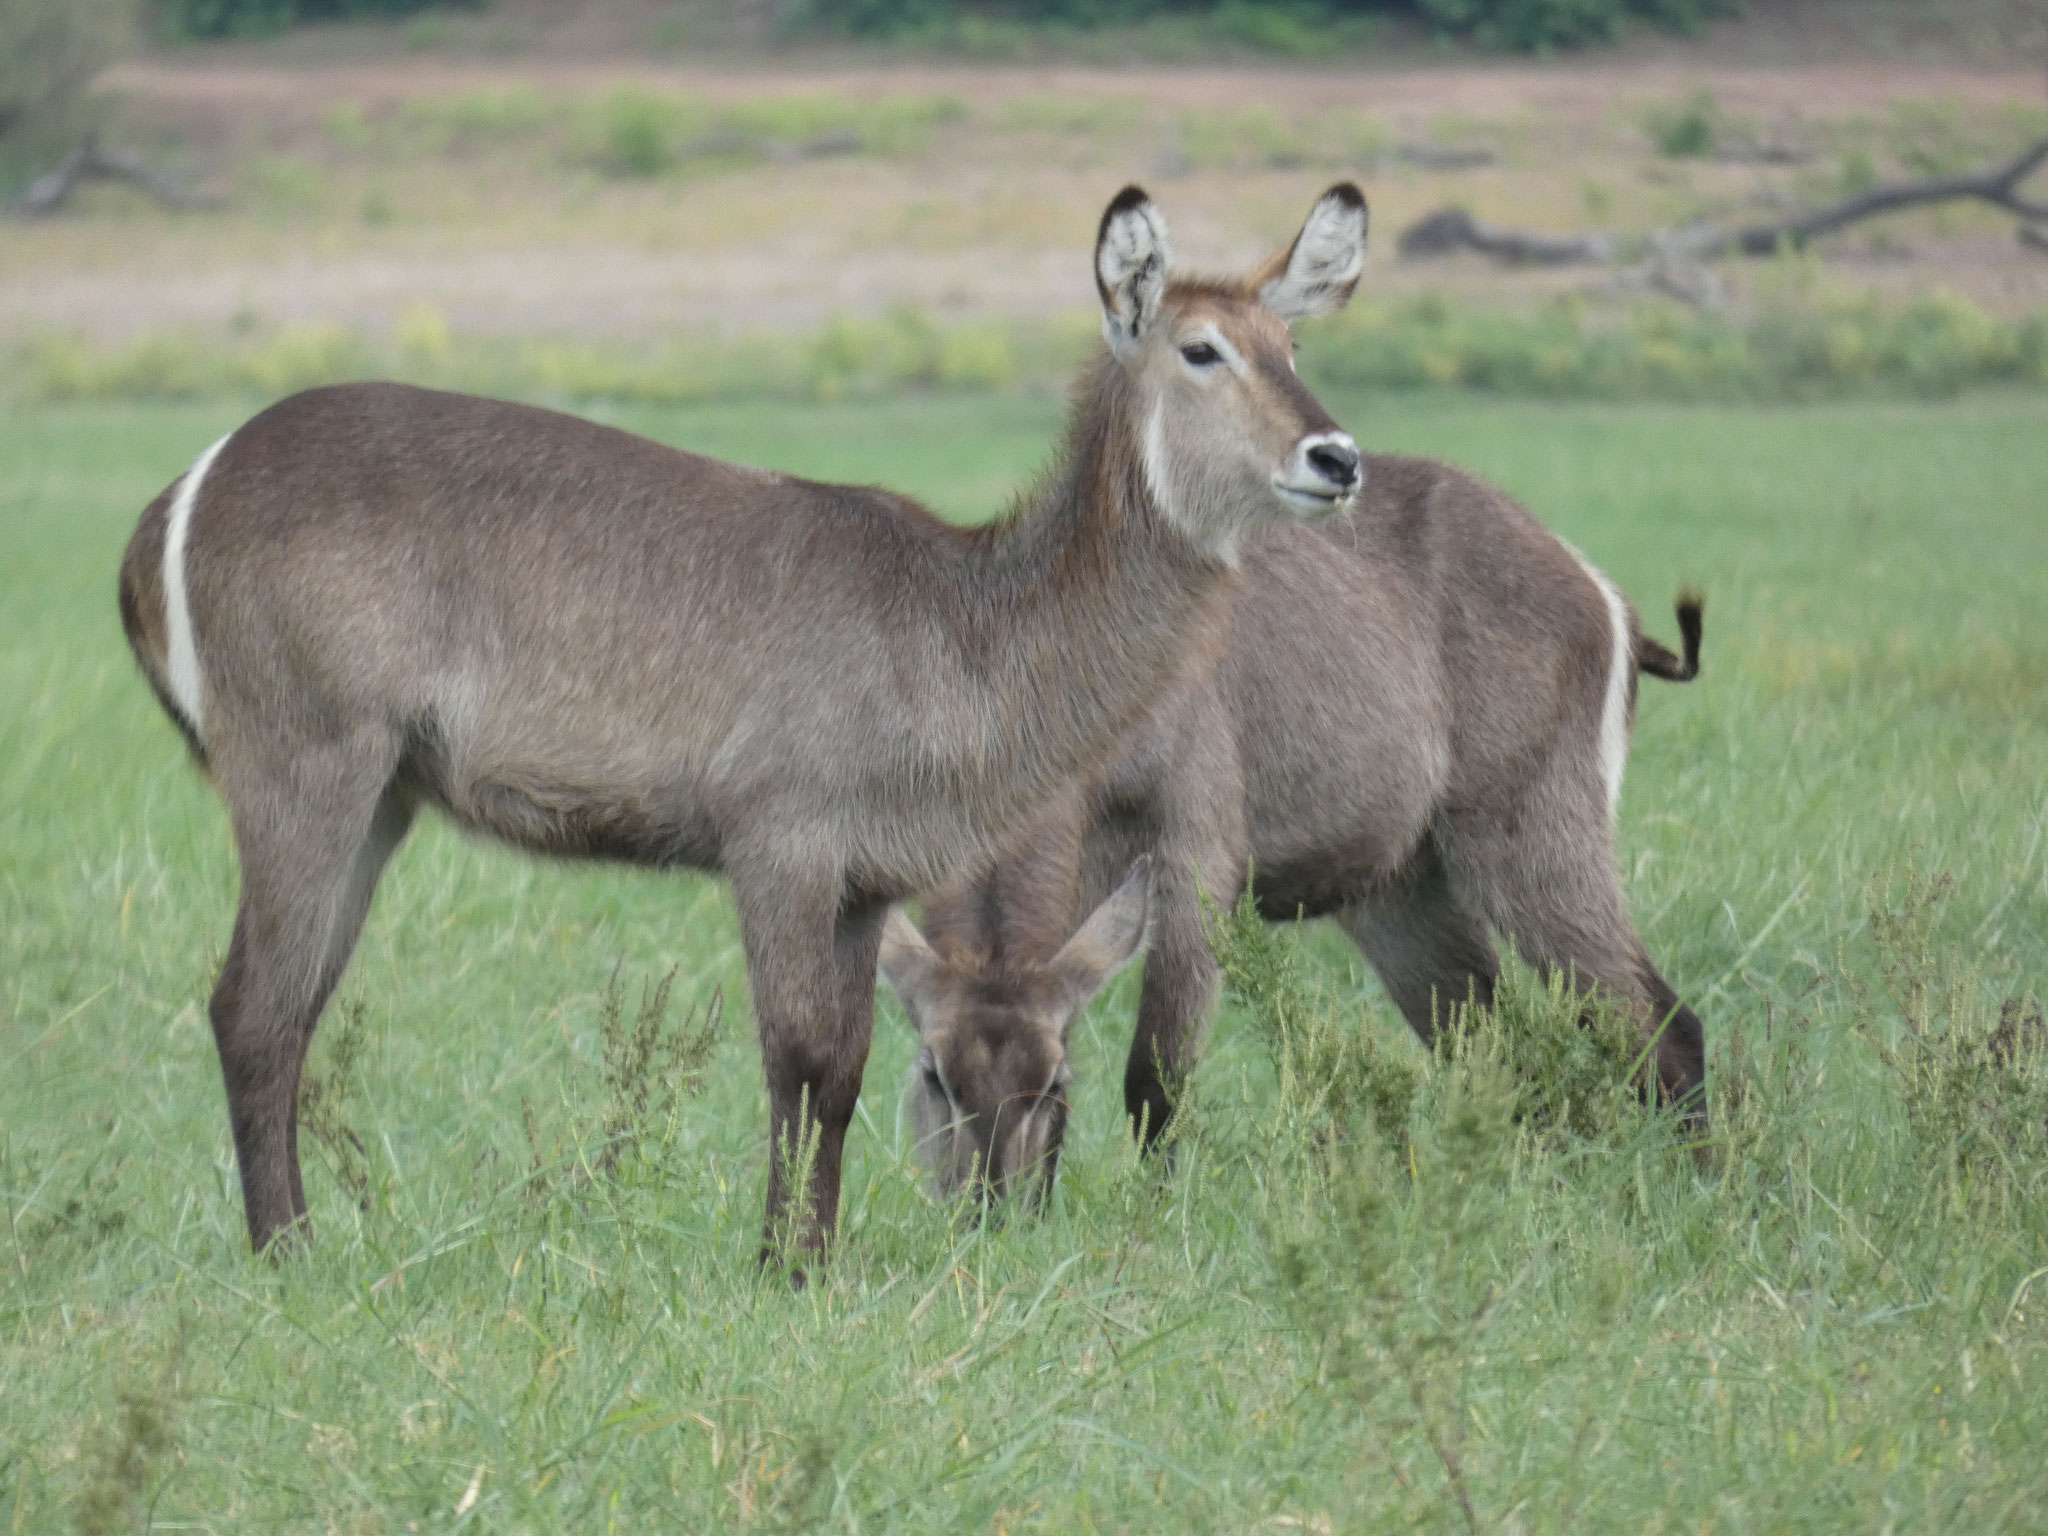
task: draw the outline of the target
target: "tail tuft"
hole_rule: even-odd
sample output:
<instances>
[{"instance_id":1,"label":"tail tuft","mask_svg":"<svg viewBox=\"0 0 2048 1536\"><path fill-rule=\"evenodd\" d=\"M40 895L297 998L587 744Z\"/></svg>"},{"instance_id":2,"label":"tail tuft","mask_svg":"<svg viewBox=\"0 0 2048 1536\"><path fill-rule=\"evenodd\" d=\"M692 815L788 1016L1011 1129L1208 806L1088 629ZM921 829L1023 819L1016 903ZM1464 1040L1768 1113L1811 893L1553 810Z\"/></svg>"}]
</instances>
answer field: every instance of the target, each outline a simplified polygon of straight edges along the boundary
<instances>
[{"instance_id":1,"label":"tail tuft","mask_svg":"<svg viewBox=\"0 0 2048 1536\"><path fill-rule=\"evenodd\" d=\"M1639 635L1637 663L1641 672L1674 683L1687 683L1700 675L1699 659L1703 630L1704 595L1694 587L1681 588L1675 604L1675 614L1682 639L1682 657L1647 635Z\"/></svg>"}]
</instances>

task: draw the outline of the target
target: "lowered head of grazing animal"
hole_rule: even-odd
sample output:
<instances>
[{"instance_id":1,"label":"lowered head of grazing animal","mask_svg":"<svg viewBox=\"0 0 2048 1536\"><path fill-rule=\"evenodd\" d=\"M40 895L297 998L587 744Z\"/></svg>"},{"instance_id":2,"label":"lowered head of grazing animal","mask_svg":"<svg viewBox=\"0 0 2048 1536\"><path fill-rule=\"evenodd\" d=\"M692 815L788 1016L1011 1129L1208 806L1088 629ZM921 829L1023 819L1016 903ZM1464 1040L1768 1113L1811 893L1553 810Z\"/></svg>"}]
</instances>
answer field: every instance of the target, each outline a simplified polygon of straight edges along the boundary
<instances>
[{"instance_id":1,"label":"lowered head of grazing animal","mask_svg":"<svg viewBox=\"0 0 2048 1536\"><path fill-rule=\"evenodd\" d=\"M880 954L881 971L901 999L921 1045L905 1087L919 1157L945 1196L971 1191L992 1204L1016 1193L1040 1204L1052 1189L1068 1112L1069 1067L1066 1042L1070 1025L1105 983L1142 949L1149 903L1150 857L1135 862L1119 886L1051 959L1012 967L932 946L899 907L890 912Z\"/></svg>"}]
</instances>

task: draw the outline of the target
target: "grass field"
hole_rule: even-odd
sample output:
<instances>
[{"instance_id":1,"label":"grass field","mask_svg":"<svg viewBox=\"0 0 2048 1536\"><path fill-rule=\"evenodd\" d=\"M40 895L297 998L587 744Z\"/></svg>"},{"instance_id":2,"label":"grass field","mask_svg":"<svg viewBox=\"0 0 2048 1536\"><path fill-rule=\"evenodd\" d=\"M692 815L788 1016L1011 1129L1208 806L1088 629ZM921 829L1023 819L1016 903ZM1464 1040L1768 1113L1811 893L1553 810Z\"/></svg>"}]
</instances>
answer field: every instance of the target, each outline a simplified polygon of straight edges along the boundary
<instances>
[{"instance_id":1,"label":"grass field","mask_svg":"<svg viewBox=\"0 0 2048 1536\"><path fill-rule=\"evenodd\" d=\"M1330 400L1371 446L1438 452L1499 480L1620 579L1660 633L1681 579L1710 592L1705 677L1687 689L1647 686L1621 822L1628 887L1653 953L1708 1023L1723 1146L1705 1174L1638 1115L1575 1132L1522 1118L1470 1063L1427 1067L1412 1121L1326 1147L1244 1006L1226 1010L1198 1081L1193 1129L1169 1174L1126 1152L1117 1079L1134 993L1123 980L1077 1029L1077 1117L1053 1210L984 1229L926 1199L894 1108L909 1032L887 999L848 1160L842 1248L804 1293L756 1271L766 1116L729 899L715 881L535 864L427 826L398 857L314 1057L326 1133L306 1149L318 1251L279 1269L249 1258L204 1002L231 918L235 870L221 812L132 669L113 608L114 562L141 506L247 406L34 406L0 417L0 1075L0 1530L19 1531L1265 1530L2035 1531L2048 1513L2048 1157L2041 1124L1996 1125L2010 1102L1979 1046L2000 1001L2048 979L2048 505L2048 399L1979 394L1948 403L1745 409L1477 404L1460 397ZM886 479L963 518L989 514L1040 458L1059 413L1043 400L910 400L884 404L620 413L620 423L690 447L832 477ZM640 1120L613 1174L597 1166L624 1092L605 1072L600 999L616 968L629 998L674 967L676 1016L724 988L729 1019L700 1091ZM1310 932L1301 963L1397 1064L1424 1068L1340 939ZM1901 1012L1935 1019L1934 1043L1915 1055ZM1954 887L1923 911L1911 886L1943 874Z\"/></svg>"}]
</instances>

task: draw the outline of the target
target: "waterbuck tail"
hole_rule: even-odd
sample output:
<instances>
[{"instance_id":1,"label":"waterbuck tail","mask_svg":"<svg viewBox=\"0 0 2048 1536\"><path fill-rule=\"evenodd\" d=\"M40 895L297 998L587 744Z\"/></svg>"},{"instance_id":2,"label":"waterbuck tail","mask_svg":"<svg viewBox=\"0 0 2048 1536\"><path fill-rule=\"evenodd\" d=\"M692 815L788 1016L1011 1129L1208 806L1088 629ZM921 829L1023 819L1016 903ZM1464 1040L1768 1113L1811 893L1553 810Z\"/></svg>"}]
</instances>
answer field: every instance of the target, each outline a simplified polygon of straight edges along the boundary
<instances>
[{"instance_id":1,"label":"waterbuck tail","mask_svg":"<svg viewBox=\"0 0 2048 1536\"><path fill-rule=\"evenodd\" d=\"M1682 657L1644 633L1637 636L1637 665L1640 672L1674 683L1687 683L1699 675L1699 658L1703 629L1704 595L1693 588L1681 589L1675 604L1675 613L1682 639Z\"/></svg>"}]
</instances>

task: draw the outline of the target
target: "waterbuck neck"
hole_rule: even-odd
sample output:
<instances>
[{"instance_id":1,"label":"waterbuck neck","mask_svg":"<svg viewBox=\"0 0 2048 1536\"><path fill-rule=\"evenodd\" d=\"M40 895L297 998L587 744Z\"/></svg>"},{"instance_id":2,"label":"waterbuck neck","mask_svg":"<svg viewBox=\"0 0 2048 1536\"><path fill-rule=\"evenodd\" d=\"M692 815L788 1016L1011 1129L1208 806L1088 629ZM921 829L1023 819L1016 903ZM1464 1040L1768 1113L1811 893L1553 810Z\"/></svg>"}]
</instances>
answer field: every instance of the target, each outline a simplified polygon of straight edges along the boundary
<instances>
[{"instance_id":1,"label":"waterbuck neck","mask_svg":"<svg viewBox=\"0 0 2048 1536\"><path fill-rule=\"evenodd\" d=\"M1037 798L1113 749L1183 672L1212 660L1238 583L1235 568L1173 529L1154 500L1143 459L1141 403L1126 371L1105 353L1083 377L1056 460L1006 517L970 534L972 556L945 592L941 622L959 654L979 711L1006 743L1017 785Z\"/></svg>"}]
</instances>

